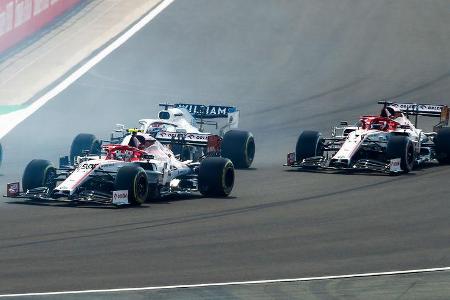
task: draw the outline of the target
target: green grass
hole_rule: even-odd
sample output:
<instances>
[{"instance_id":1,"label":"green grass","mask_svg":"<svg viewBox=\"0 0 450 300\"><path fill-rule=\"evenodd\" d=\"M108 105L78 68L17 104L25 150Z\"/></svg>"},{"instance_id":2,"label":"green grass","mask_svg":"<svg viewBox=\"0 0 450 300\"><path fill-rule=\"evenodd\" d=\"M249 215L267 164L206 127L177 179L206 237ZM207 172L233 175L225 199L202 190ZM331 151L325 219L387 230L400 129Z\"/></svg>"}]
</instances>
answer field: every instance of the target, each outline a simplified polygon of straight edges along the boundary
<instances>
[{"instance_id":1,"label":"green grass","mask_svg":"<svg viewBox=\"0 0 450 300\"><path fill-rule=\"evenodd\" d=\"M0 115L6 114L11 112L19 110L27 107L29 105L20 104L18 105L0 105Z\"/></svg>"}]
</instances>

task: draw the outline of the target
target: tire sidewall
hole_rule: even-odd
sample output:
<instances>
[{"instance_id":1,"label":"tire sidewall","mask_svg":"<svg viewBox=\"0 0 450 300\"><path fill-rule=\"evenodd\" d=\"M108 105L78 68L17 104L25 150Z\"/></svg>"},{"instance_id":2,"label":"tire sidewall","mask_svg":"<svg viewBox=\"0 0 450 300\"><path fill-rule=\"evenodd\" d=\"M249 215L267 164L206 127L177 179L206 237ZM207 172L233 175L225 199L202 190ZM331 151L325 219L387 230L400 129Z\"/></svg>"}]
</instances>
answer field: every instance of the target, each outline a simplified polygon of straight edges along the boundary
<instances>
[{"instance_id":1,"label":"tire sidewall","mask_svg":"<svg viewBox=\"0 0 450 300\"><path fill-rule=\"evenodd\" d=\"M322 141L323 141L321 132L315 131L303 131L299 136L296 145L296 160L299 161L303 160L303 159L316 156L321 155L319 147Z\"/></svg>"},{"instance_id":2,"label":"tire sidewall","mask_svg":"<svg viewBox=\"0 0 450 300\"><path fill-rule=\"evenodd\" d=\"M75 164L74 160L76 156L80 156L83 155L83 151L88 150L90 154L100 154L101 150L101 142L97 139L95 135L86 133L79 133L74 139L71 145L70 150L70 159L73 165L74 162Z\"/></svg>"},{"instance_id":3,"label":"tire sidewall","mask_svg":"<svg viewBox=\"0 0 450 300\"><path fill-rule=\"evenodd\" d=\"M225 197L230 194L234 186L235 175L234 172L234 167L232 161L228 159L220 157L209 157L204 159L201 163L199 168L198 183L199 190L201 194L208 197L209 196Z\"/></svg>"},{"instance_id":4,"label":"tire sidewall","mask_svg":"<svg viewBox=\"0 0 450 300\"><path fill-rule=\"evenodd\" d=\"M126 165L120 168L116 176L114 185L117 190L128 190L128 200L131 205L141 205L147 200L148 196L148 180L147 175L144 169L136 165ZM138 190L140 184L144 184L145 194L140 194Z\"/></svg>"},{"instance_id":5,"label":"tire sidewall","mask_svg":"<svg viewBox=\"0 0 450 300\"><path fill-rule=\"evenodd\" d=\"M226 158L230 159L233 163L234 167L239 168L249 168L253 162L255 154L255 143L254 139L253 134L247 131L231 130L226 132L223 138L221 148L221 155Z\"/></svg>"},{"instance_id":6,"label":"tire sidewall","mask_svg":"<svg viewBox=\"0 0 450 300\"><path fill-rule=\"evenodd\" d=\"M450 162L450 127L444 127L439 130L434 140L436 153L437 160L438 160L440 164L449 164Z\"/></svg>"},{"instance_id":7,"label":"tire sidewall","mask_svg":"<svg viewBox=\"0 0 450 300\"><path fill-rule=\"evenodd\" d=\"M24 171L22 178L22 186L25 191L29 189L40 187L47 187L53 190L56 185L54 181L50 184L49 180L49 176L56 175L56 168L52 165L50 161L45 160L35 159L30 162L26 167Z\"/></svg>"},{"instance_id":8,"label":"tire sidewall","mask_svg":"<svg viewBox=\"0 0 450 300\"><path fill-rule=\"evenodd\" d=\"M387 147L387 158L390 159L400 158L401 161L400 166L404 173L407 173L413 170L415 159L415 154L414 145L410 138L406 136L401 136L395 135L390 137Z\"/></svg>"}]
</instances>

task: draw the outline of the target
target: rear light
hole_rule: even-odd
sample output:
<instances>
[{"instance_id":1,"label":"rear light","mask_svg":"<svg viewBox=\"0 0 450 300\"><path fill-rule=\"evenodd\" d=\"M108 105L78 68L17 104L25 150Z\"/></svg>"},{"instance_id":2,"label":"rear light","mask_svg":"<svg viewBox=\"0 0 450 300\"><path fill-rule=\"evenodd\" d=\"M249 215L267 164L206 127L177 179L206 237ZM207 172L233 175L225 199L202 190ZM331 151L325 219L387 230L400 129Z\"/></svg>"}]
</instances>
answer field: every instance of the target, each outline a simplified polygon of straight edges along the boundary
<instances>
[{"instance_id":1,"label":"rear light","mask_svg":"<svg viewBox=\"0 0 450 300\"><path fill-rule=\"evenodd\" d=\"M19 195L20 191L20 183L18 182L14 182L16 183L8 183L7 186L7 197L15 197Z\"/></svg>"},{"instance_id":2,"label":"rear light","mask_svg":"<svg viewBox=\"0 0 450 300\"><path fill-rule=\"evenodd\" d=\"M207 146L207 153L219 153L221 148L221 143L222 139L220 136L216 135L210 135L209 137L208 135Z\"/></svg>"},{"instance_id":3,"label":"rear light","mask_svg":"<svg viewBox=\"0 0 450 300\"><path fill-rule=\"evenodd\" d=\"M293 151L292 153L288 153L287 156L287 164L288 166L293 165L296 161L296 155Z\"/></svg>"}]
</instances>

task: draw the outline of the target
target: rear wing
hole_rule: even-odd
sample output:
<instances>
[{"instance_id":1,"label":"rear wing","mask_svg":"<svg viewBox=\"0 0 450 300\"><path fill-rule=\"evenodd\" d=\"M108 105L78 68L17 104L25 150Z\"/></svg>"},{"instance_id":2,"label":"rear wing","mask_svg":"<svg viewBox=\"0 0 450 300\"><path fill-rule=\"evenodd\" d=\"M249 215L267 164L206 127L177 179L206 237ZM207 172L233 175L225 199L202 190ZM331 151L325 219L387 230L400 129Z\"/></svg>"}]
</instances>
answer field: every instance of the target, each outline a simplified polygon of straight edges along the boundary
<instances>
[{"instance_id":1,"label":"rear wing","mask_svg":"<svg viewBox=\"0 0 450 300\"><path fill-rule=\"evenodd\" d=\"M208 142L208 137L211 135L204 133L197 133L175 132L160 131L156 134L155 139L156 139L163 144L177 144L197 146L207 146Z\"/></svg>"},{"instance_id":2,"label":"rear wing","mask_svg":"<svg viewBox=\"0 0 450 300\"><path fill-rule=\"evenodd\" d=\"M159 106L167 110L169 107L178 108L184 108L195 118L215 119L218 118L228 118L229 115L240 111L237 108L232 106L212 105L195 104L181 103L172 104L164 103L160 103Z\"/></svg>"},{"instance_id":3,"label":"rear wing","mask_svg":"<svg viewBox=\"0 0 450 300\"><path fill-rule=\"evenodd\" d=\"M385 109L388 106L396 107L403 111L409 119L409 116L415 116L415 125L417 128L418 116L435 117L440 117L440 122L432 128L434 131L445 126L448 126L449 120L449 109L447 105L428 104L408 103L400 103L385 101L378 101L378 104L383 104Z\"/></svg>"},{"instance_id":4,"label":"rear wing","mask_svg":"<svg viewBox=\"0 0 450 300\"><path fill-rule=\"evenodd\" d=\"M196 123L200 125L200 129L202 130L203 125L213 125L222 132L224 132L230 129L238 128L239 118L239 112L238 108L233 106L215 105L192 104L190 103L177 103L173 104L165 103L161 103L158 105L166 110L169 108L178 108L183 109L190 113L196 121ZM224 126L223 123L227 123Z\"/></svg>"}]
</instances>

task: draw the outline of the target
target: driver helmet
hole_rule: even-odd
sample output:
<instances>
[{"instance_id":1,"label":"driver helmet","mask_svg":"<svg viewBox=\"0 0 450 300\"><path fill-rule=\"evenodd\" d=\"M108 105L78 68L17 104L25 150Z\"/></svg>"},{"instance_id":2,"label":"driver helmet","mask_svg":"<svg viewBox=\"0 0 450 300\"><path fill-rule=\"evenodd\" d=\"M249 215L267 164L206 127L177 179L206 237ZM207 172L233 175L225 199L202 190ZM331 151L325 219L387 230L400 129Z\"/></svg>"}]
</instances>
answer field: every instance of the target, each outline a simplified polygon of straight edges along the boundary
<instances>
[{"instance_id":1,"label":"driver helmet","mask_svg":"<svg viewBox=\"0 0 450 300\"><path fill-rule=\"evenodd\" d=\"M146 135L144 136L145 140L142 144L141 142L140 149L145 149L152 146L156 141L156 139L150 135Z\"/></svg>"},{"instance_id":2,"label":"driver helmet","mask_svg":"<svg viewBox=\"0 0 450 300\"><path fill-rule=\"evenodd\" d=\"M140 142L138 138L137 137L137 133L136 131L132 131L132 134L128 144L129 146L137 148L140 146Z\"/></svg>"},{"instance_id":3,"label":"driver helmet","mask_svg":"<svg viewBox=\"0 0 450 300\"><path fill-rule=\"evenodd\" d=\"M389 116L391 119L395 119L395 118L403 116L403 113L401 109L396 106L387 106L386 109L389 114Z\"/></svg>"}]
</instances>

